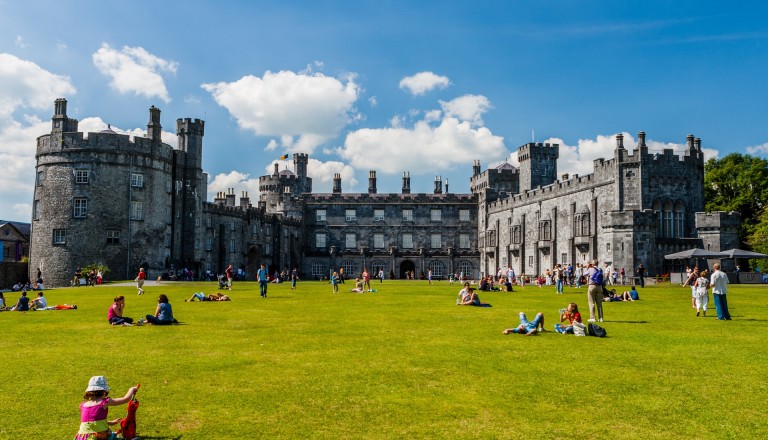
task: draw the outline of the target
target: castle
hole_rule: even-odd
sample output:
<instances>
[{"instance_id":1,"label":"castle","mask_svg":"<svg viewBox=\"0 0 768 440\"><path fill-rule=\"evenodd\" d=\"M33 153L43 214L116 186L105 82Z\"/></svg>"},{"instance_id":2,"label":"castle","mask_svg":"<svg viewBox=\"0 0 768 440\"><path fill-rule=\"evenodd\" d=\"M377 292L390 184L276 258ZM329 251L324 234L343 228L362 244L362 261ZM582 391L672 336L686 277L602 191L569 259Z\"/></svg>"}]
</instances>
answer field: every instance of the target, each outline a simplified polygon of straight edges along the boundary
<instances>
[{"instance_id":1,"label":"castle","mask_svg":"<svg viewBox=\"0 0 768 440\"><path fill-rule=\"evenodd\" d=\"M538 274L558 263L573 263L595 258L629 269L643 262L652 274L670 269L662 255L700 245L715 250L736 246L739 215L722 213L704 214L703 209L703 156L699 140L689 136L686 154L680 158L667 149L661 154L649 154L641 132L637 149L628 153L619 134L613 160L595 160L593 175L557 177L558 145L530 143L519 148L520 168L505 164L482 172L478 160L473 164L470 194L451 194L438 175L431 193L411 193L409 172L403 172L401 193L378 194L376 171L369 171L368 193L343 193L340 175L334 176L332 193L313 193L307 154L293 154L294 171L275 168L273 174L259 177L259 200L254 206L245 192L238 199L232 189L217 194L212 203L207 201L207 176L202 170L204 121L189 118L176 120L177 149L161 141L160 110L151 106L146 137L131 137L108 130L86 135L78 131L78 121L66 116L67 100L56 99L51 132L37 138L37 160L30 247L30 271L42 270L50 286L67 285L78 267L98 262L109 266L111 279L132 279L140 266L154 275L183 268L221 273L229 263L252 277L262 262L273 272L297 267L303 279L319 279L342 267L351 276L365 269L397 279L431 272L437 279L456 272L475 277L511 265L519 273Z\"/></svg>"}]
</instances>

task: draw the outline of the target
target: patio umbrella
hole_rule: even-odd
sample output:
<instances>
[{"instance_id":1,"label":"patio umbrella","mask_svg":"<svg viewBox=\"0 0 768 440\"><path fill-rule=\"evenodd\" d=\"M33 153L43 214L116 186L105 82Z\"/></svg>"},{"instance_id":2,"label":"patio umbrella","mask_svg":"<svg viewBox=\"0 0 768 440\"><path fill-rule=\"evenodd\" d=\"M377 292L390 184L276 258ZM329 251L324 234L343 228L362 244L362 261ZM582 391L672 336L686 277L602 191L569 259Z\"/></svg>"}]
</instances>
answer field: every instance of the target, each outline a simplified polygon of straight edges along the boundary
<instances>
[{"instance_id":1,"label":"patio umbrella","mask_svg":"<svg viewBox=\"0 0 768 440\"><path fill-rule=\"evenodd\" d=\"M667 255L666 254L664 258L668 260L699 258L705 259L712 258L723 258L723 253L719 252L706 250L697 248L687 250Z\"/></svg>"},{"instance_id":2,"label":"patio umbrella","mask_svg":"<svg viewBox=\"0 0 768 440\"><path fill-rule=\"evenodd\" d=\"M738 249L734 248L721 252L722 258L726 258L737 259L735 258L744 259L761 259L768 258L768 255L760 253Z\"/></svg>"}]
</instances>

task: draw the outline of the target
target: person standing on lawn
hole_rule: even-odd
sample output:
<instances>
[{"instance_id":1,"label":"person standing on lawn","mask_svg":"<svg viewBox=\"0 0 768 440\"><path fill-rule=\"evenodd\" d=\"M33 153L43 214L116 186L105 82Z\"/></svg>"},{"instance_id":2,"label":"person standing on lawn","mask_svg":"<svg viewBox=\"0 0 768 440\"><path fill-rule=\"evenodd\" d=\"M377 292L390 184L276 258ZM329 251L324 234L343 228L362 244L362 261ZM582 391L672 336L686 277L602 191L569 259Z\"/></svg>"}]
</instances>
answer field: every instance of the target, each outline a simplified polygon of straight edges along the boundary
<instances>
[{"instance_id":1,"label":"person standing on lawn","mask_svg":"<svg viewBox=\"0 0 768 440\"><path fill-rule=\"evenodd\" d=\"M262 263L259 270L257 272L257 279L259 283L260 295L262 298L266 298L267 294L268 278L268 272L266 268L265 269L265 264Z\"/></svg>"},{"instance_id":2,"label":"person standing on lawn","mask_svg":"<svg viewBox=\"0 0 768 440\"><path fill-rule=\"evenodd\" d=\"M710 283L714 301L716 308L718 320L731 320L731 316L728 309L727 298L726 299L728 280L726 274L720 270L720 264L714 264L713 267L714 271L711 276Z\"/></svg>"}]
</instances>

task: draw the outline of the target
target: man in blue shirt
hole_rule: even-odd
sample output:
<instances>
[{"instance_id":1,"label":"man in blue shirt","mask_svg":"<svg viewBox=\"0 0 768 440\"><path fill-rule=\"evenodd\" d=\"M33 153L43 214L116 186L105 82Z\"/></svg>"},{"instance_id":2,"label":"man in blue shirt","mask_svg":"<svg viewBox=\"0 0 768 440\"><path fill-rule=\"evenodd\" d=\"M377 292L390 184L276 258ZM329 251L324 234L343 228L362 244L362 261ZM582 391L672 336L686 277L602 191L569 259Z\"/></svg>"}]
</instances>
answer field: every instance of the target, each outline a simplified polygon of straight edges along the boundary
<instances>
[{"instance_id":1,"label":"man in blue shirt","mask_svg":"<svg viewBox=\"0 0 768 440\"><path fill-rule=\"evenodd\" d=\"M260 294L261 297L266 298L267 294L268 276L268 272L266 268L265 269L265 264L261 264L260 268L257 273L257 278L259 282Z\"/></svg>"},{"instance_id":2,"label":"man in blue shirt","mask_svg":"<svg viewBox=\"0 0 768 440\"><path fill-rule=\"evenodd\" d=\"M517 333L518 334L529 336L535 335L538 331L544 331L544 318L542 313L538 313L532 321L528 321L524 312L520 312L519 317L520 321L520 325L514 328L507 329L503 331L503 334Z\"/></svg>"}]
</instances>

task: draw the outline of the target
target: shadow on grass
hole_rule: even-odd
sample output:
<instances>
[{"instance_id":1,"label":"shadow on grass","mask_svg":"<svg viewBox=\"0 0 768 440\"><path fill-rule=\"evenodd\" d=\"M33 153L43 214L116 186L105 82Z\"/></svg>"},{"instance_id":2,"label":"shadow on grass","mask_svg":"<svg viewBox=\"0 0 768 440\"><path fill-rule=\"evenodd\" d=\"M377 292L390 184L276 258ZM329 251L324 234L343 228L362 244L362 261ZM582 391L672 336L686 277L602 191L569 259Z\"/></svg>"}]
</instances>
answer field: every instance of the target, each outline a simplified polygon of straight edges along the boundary
<instances>
[{"instance_id":1,"label":"shadow on grass","mask_svg":"<svg viewBox=\"0 0 768 440\"><path fill-rule=\"evenodd\" d=\"M647 324L650 322L646 321L636 321L618 320L609 320L611 321L606 321L606 323L610 322L611 323L620 323L639 324Z\"/></svg>"},{"instance_id":2,"label":"shadow on grass","mask_svg":"<svg viewBox=\"0 0 768 440\"><path fill-rule=\"evenodd\" d=\"M140 438L143 440L179 440L183 437L180 435L175 437L167 436L146 436L142 435L142 436L136 438Z\"/></svg>"}]
</instances>

